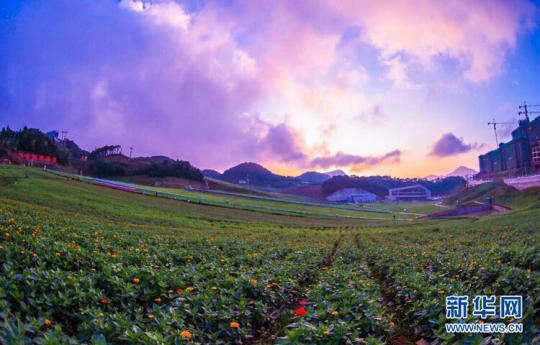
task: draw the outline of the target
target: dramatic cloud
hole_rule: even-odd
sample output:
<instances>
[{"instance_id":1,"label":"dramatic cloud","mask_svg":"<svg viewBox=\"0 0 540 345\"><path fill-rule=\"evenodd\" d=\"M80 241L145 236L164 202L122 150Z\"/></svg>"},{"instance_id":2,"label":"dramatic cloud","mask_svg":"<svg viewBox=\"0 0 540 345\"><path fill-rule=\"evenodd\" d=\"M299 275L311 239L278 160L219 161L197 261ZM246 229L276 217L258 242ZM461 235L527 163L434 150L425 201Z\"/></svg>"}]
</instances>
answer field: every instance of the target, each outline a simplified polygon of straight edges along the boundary
<instances>
[{"instance_id":1,"label":"dramatic cloud","mask_svg":"<svg viewBox=\"0 0 540 345\"><path fill-rule=\"evenodd\" d=\"M314 167L317 167L325 169L331 167L352 167L352 171L360 171L367 167L385 163L394 163L399 162L401 155L401 150L395 150L380 156L363 156L348 154L340 152L330 156L318 157L312 160L310 164Z\"/></svg>"},{"instance_id":2,"label":"dramatic cloud","mask_svg":"<svg viewBox=\"0 0 540 345\"><path fill-rule=\"evenodd\" d=\"M429 70L437 67L436 61L442 57L447 57L458 62L465 78L474 82L485 82L500 73L508 50L515 47L517 35L523 28L532 28L537 9L529 1L433 1L429 0L363 1L350 0L350 1L331 2L344 14L363 28L362 38L380 49L384 60L390 64L390 78L399 83L407 83L406 70L407 63L421 62Z\"/></svg>"},{"instance_id":3,"label":"dramatic cloud","mask_svg":"<svg viewBox=\"0 0 540 345\"><path fill-rule=\"evenodd\" d=\"M136 154L165 154L191 160L200 165L224 165L241 158L258 158L254 146L263 130L257 120L243 114L260 95L259 83L254 77L255 62L230 39L226 22L220 25L211 13L192 18L176 3L164 2L137 8L140 2L128 1L119 5L111 1L80 1L64 0L51 3L37 1L22 8L18 24L2 49L8 52L0 66L0 78L8 89L8 97L0 99L0 112L23 120L28 124L46 129L59 127L70 130L69 135L88 148L109 143L119 143L125 146L134 146Z\"/></svg>"},{"instance_id":4,"label":"dramatic cloud","mask_svg":"<svg viewBox=\"0 0 540 345\"><path fill-rule=\"evenodd\" d=\"M260 140L259 145L260 151L268 156L264 157L274 159L280 162L286 162L291 163L304 161L307 157L303 150L299 141L300 134L294 132L294 130L285 124L281 124L269 128L265 136Z\"/></svg>"},{"instance_id":5,"label":"dramatic cloud","mask_svg":"<svg viewBox=\"0 0 540 345\"><path fill-rule=\"evenodd\" d=\"M163 154L190 160L202 167L224 168L241 161L282 162L295 166L369 166L399 159L399 151L389 156L358 155L343 153L313 159L313 152L349 151L334 147L320 128L329 123L340 123L359 115L359 109L368 109L363 117L380 119L384 114L378 105L370 109L369 82L377 87L391 80L396 86L408 90L439 76L438 71L452 64L453 78L477 83L488 81L501 72L508 52L514 48L519 33L531 27L536 8L527 1L451 2L420 0L381 1L355 0L316 2L310 0L261 2L248 0L193 2L124 0L68 0L46 1L31 0L14 7L14 12L4 16L0 33L0 114L2 125L22 126L26 124L44 129L64 129L85 148L114 143L134 147L136 155ZM370 64L364 65L360 58L366 50L374 55ZM411 69L429 77L411 80ZM367 121L365 125L382 125L376 121ZM327 151L318 150L322 146L329 146Z\"/></svg>"},{"instance_id":6,"label":"dramatic cloud","mask_svg":"<svg viewBox=\"0 0 540 345\"><path fill-rule=\"evenodd\" d=\"M462 138L458 138L452 133L446 133L439 138L434 144L432 150L429 155L433 156L442 157L446 157L468 152L474 149L480 148L482 146L476 143L469 144L465 144Z\"/></svg>"}]
</instances>

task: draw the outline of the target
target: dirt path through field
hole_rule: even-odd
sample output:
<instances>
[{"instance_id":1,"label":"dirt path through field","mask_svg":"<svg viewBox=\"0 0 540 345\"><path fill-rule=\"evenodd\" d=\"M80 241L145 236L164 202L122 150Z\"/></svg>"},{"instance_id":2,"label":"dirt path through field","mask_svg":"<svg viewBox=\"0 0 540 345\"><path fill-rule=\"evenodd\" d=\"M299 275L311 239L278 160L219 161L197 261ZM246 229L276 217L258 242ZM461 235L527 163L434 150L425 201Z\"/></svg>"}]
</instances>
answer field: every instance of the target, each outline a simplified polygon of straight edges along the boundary
<instances>
[{"instance_id":1,"label":"dirt path through field","mask_svg":"<svg viewBox=\"0 0 540 345\"><path fill-rule=\"evenodd\" d=\"M343 234L335 241L329 254L325 256L319 265L317 270L313 274L310 279L301 283L302 292L275 310L271 312L271 320L268 325L268 328L259 331L255 330L256 335L253 340L253 344L273 344L277 338L283 336L285 333L286 326L290 324L294 316L294 311L298 306L299 302L305 299L305 291L310 287L314 285L318 282L321 269L327 269L333 265L333 261L336 253L343 238Z\"/></svg>"},{"instance_id":2,"label":"dirt path through field","mask_svg":"<svg viewBox=\"0 0 540 345\"><path fill-rule=\"evenodd\" d=\"M396 292L389 278L381 276L379 269L373 263L368 260L368 266L373 276L377 281L381 288L381 293L383 297L383 306L388 316L389 314L391 321L395 324L394 332L388 334L388 338L389 344L396 345L414 345L415 343L412 333L408 326L404 324L396 313L395 307L396 301L395 303ZM354 237L355 244L360 251L364 250L360 239L360 235L356 234Z\"/></svg>"}]
</instances>

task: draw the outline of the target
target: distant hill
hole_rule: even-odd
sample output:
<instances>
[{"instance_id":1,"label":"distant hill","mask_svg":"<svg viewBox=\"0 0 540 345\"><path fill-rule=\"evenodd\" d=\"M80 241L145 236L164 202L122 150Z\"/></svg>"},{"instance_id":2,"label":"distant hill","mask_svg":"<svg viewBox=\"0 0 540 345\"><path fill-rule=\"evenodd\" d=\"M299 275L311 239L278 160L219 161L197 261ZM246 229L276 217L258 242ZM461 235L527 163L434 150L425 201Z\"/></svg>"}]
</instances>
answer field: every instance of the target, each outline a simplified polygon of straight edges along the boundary
<instances>
[{"instance_id":1,"label":"distant hill","mask_svg":"<svg viewBox=\"0 0 540 345\"><path fill-rule=\"evenodd\" d=\"M437 196L448 195L456 192L465 187L465 180L461 177L447 177L431 181L424 179L407 179L395 178L387 176L371 176L367 177L349 176L336 176L322 183L322 192L324 196L330 195L336 191L345 188L359 188L375 194L381 198L388 194L388 189L402 187L411 185L420 184L431 190L433 196Z\"/></svg>"},{"instance_id":2,"label":"distant hill","mask_svg":"<svg viewBox=\"0 0 540 345\"><path fill-rule=\"evenodd\" d=\"M259 164L251 162L245 162L224 171L220 178L225 181L239 184L243 184L261 187L283 188L296 185L299 181L297 178L275 174Z\"/></svg>"},{"instance_id":3,"label":"distant hill","mask_svg":"<svg viewBox=\"0 0 540 345\"><path fill-rule=\"evenodd\" d=\"M343 170L337 169L332 171L326 172L323 174L330 176L330 177L339 176L347 176L347 175Z\"/></svg>"},{"instance_id":4,"label":"distant hill","mask_svg":"<svg viewBox=\"0 0 540 345\"><path fill-rule=\"evenodd\" d=\"M434 175L434 174L424 177L425 180L427 180L431 181L447 177L465 177L477 174L478 172L473 169L463 166L459 166L459 167L455 169L451 172L445 175Z\"/></svg>"},{"instance_id":5,"label":"distant hill","mask_svg":"<svg viewBox=\"0 0 540 345\"><path fill-rule=\"evenodd\" d=\"M475 170L464 166L460 166L454 170L446 175L446 177L459 176L463 176L461 177L473 175L479 173Z\"/></svg>"},{"instance_id":6,"label":"distant hill","mask_svg":"<svg viewBox=\"0 0 540 345\"><path fill-rule=\"evenodd\" d=\"M308 183L316 184L320 184L327 180L333 177L329 175L324 173L320 173L315 171L308 171L296 177L303 182Z\"/></svg>"},{"instance_id":7,"label":"distant hill","mask_svg":"<svg viewBox=\"0 0 540 345\"><path fill-rule=\"evenodd\" d=\"M203 176L212 178L216 179L220 179L222 176L222 174L215 170L211 169L203 169L202 172Z\"/></svg>"}]
</instances>

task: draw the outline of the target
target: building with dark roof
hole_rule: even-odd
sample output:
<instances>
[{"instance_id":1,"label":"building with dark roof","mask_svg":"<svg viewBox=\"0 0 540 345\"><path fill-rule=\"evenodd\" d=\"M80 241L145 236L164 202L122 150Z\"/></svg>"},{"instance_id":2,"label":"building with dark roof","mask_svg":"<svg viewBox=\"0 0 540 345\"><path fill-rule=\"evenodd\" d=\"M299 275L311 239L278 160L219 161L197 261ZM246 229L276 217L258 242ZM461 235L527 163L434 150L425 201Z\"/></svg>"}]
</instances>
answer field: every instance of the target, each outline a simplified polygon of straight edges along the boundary
<instances>
[{"instance_id":1,"label":"building with dark roof","mask_svg":"<svg viewBox=\"0 0 540 345\"><path fill-rule=\"evenodd\" d=\"M521 175L530 173L540 171L540 116L532 121L528 119L519 121L519 126L512 133L512 138L509 142L500 144L498 148L479 156L480 177L491 177L499 175Z\"/></svg>"}]
</instances>

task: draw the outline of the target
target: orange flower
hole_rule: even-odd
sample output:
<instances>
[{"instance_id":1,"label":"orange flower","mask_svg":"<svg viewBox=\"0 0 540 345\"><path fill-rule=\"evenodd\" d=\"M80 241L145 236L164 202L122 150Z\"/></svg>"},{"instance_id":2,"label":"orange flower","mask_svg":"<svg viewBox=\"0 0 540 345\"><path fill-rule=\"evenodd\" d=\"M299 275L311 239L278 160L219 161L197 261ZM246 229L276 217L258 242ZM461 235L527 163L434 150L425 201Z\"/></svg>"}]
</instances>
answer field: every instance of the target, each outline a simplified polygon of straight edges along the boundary
<instances>
[{"instance_id":1,"label":"orange flower","mask_svg":"<svg viewBox=\"0 0 540 345\"><path fill-rule=\"evenodd\" d=\"M438 290L438 294L445 294L445 290L441 289L442 290Z\"/></svg>"},{"instance_id":2,"label":"orange flower","mask_svg":"<svg viewBox=\"0 0 540 345\"><path fill-rule=\"evenodd\" d=\"M157 297L153 300L157 303L160 303L162 301L160 297Z\"/></svg>"},{"instance_id":3,"label":"orange flower","mask_svg":"<svg viewBox=\"0 0 540 345\"><path fill-rule=\"evenodd\" d=\"M148 314L147 318L148 317L149 319L153 319L156 317L152 314Z\"/></svg>"},{"instance_id":4,"label":"orange flower","mask_svg":"<svg viewBox=\"0 0 540 345\"><path fill-rule=\"evenodd\" d=\"M231 322L230 325L231 328L238 328L240 326L238 322Z\"/></svg>"},{"instance_id":5,"label":"orange flower","mask_svg":"<svg viewBox=\"0 0 540 345\"><path fill-rule=\"evenodd\" d=\"M44 325L46 326L50 326L52 323L49 319L45 319L44 321Z\"/></svg>"},{"instance_id":6,"label":"orange flower","mask_svg":"<svg viewBox=\"0 0 540 345\"><path fill-rule=\"evenodd\" d=\"M180 335L183 339L190 339L192 336L191 332L190 332L186 330L185 330L181 332Z\"/></svg>"},{"instance_id":7,"label":"orange flower","mask_svg":"<svg viewBox=\"0 0 540 345\"><path fill-rule=\"evenodd\" d=\"M302 316L307 314L307 310L303 307L298 307L300 308L296 308L294 312L296 316Z\"/></svg>"},{"instance_id":8,"label":"orange flower","mask_svg":"<svg viewBox=\"0 0 540 345\"><path fill-rule=\"evenodd\" d=\"M258 281L254 279L254 280L251 281L251 283L253 286L257 285Z\"/></svg>"},{"instance_id":9,"label":"orange flower","mask_svg":"<svg viewBox=\"0 0 540 345\"><path fill-rule=\"evenodd\" d=\"M139 278L133 278L133 283L137 284L141 281L140 280Z\"/></svg>"},{"instance_id":10,"label":"orange flower","mask_svg":"<svg viewBox=\"0 0 540 345\"><path fill-rule=\"evenodd\" d=\"M62 255L61 254L60 252L56 252L55 255L56 256L58 257Z\"/></svg>"},{"instance_id":11,"label":"orange flower","mask_svg":"<svg viewBox=\"0 0 540 345\"><path fill-rule=\"evenodd\" d=\"M188 287L185 289L189 292L193 291L195 289L192 287Z\"/></svg>"}]
</instances>

